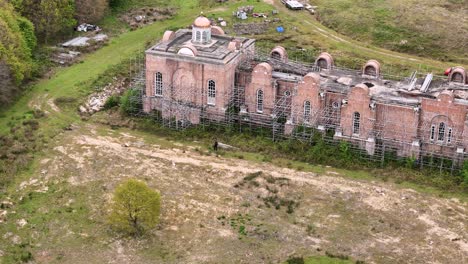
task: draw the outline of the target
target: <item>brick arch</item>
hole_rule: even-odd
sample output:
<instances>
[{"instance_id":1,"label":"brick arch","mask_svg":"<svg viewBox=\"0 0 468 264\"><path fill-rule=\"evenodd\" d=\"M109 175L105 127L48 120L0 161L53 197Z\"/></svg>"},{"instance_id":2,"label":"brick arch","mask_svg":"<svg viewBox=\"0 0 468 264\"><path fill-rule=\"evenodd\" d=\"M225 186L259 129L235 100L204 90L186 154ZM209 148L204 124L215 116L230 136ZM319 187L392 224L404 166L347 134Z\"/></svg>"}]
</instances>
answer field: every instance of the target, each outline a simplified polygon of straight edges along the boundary
<instances>
[{"instance_id":1,"label":"brick arch","mask_svg":"<svg viewBox=\"0 0 468 264\"><path fill-rule=\"evenodd\" d=\"M467 83L466 72L464 68L462 67L455 67L451 72L449 76L449 81L451 82L460 83L464 84Z\"/></svg>"},{"instance_id":2,"label":"brick arch","mask_svg":"<svg viewBox=\"0 0 468 264\"><path fill-rule=\"evenodd\" d=\"M172 80L175 92L174 91L174 96L176 100L189 101L193 101L194 99L194 94L186 93L182 92L185 90L194 88L197 85L194 77L192 73L189 69L181 68L179 68L174 74Z\"/></svg>"},{"instance_id":3,"label":"brick arch","mask_svg":"<svg viewBox=\"0 0 468 264\"><path fill-rule=\"evenodd\" d=\"M315 62L316 65L323 69L330 69L334 66L334 62L333 58L329 53L325 52L322 52L318 57Z\"/></svg>"},{"instance_id":4,"label":"brick arch","mask_svg":"<svg viewBox=\"0 0 468 264\"><path fill-rule=\"evenodd\" d=\"M288 56L287 52L285 48L281 46L277 46L270 52L270 56L271 58L280 60L284 62L288 62Z\"/></svg>"},{"instance_id":5,"label":"brick arch","mask_svg":"<svg viewBox=\"0 0 468 264\"><path fill-rule=\"evenodd\" d=\"M381 67L379 62L375 60L370 60L364 65L363 70L363 75L369 76L377 78L380 76L381 71Z\"/></svg>"},{"instance_id":6,"label":"brick arch","mask_svg":"<svg viewBox=\"0 0 468 264\"><path fill-rule=\"evenodd\" d=\"M176 35L175 36L175 32L171 31L165 31L164 35L163 36L162 41L165 42L175 39Z\"/></svg>"}]
</instances>

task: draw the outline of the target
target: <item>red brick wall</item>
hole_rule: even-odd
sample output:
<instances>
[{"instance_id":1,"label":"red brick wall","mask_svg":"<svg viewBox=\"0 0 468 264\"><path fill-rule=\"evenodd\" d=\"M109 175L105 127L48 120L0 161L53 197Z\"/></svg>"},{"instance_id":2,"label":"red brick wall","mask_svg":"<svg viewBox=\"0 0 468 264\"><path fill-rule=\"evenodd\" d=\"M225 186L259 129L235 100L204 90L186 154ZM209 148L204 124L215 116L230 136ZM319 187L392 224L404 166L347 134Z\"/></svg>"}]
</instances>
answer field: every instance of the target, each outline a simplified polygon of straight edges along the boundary
<instances>
[{"instance_id":1,"label":"red brick wall","mask_svg":"<svg viewBox=\"0 0 468 264\"><path fill-rule=\"evenodd\" d=\"M265 63L258 64L253 70L251 82L247 84L245 94L245 102L249 113L257 113L257 90L262 89L264 97L263 108L263 115L271 115L274 105L276 96L276 92L273 85L272 72L271 66Z\"/></svg>"},{"instance_id":2,"label":"red brick wall","mask_svg":"<svg viewBox=\"0 0 468 264\"><path fill-rule=\"evenodd\" d=\"M292 103L291 107L293 122L297 124L301 124L305 121L310 122L310 125L316 125L315 121L318 119L317 113L321 114L322 106L322 102L319 95L320 83L320 77L316 74L310 74L305 76L303 81L298 86L295 95L292 99ZM304 101L310 101L311 105L311 115L308 121L304 119Z\"/></svg>"},{"instance_id":3,"label":"red brick wall","mask_svg":"<svg viewBox=\"0 0 468 264\"><path fill-rule=\"evenodd\" d=\"M423 98L421 105L421 116L420 125L421 129L419 135L425 144L425 149L430 150L438 150L440 145L447 145L444 143L437 141L437 128L440 122L446 122L446 135L450 126L453 130L452 135L452 146L455 146L457 141L467 147L466 133L465 131L466 124L465 124L467 113L467 108L465 105L457 104L454 100L453 94L449 92L443 92L435 99ZM432 123L436 125L436 139L433 141L430 140L430 131Z\"/></svg>"},{"instance_id":4,"label":"red brick wall","mask_svg":"<svg viewBox=\"0 0 468 264\"><path fill-rule=\"evenodd\" d=\"M341 127L343 136L350 137L354 137L365 140L368 138L370 133L372 132L375 118L375 111L371 110L369 106L370 103L369 88L362 84L351 89L351 90L348 96L348 104L341 109ZM355 112L360 112L360 133L357 135L353 135L352 131L353 125L353 116Z\"/></svg>"}]
</instances>

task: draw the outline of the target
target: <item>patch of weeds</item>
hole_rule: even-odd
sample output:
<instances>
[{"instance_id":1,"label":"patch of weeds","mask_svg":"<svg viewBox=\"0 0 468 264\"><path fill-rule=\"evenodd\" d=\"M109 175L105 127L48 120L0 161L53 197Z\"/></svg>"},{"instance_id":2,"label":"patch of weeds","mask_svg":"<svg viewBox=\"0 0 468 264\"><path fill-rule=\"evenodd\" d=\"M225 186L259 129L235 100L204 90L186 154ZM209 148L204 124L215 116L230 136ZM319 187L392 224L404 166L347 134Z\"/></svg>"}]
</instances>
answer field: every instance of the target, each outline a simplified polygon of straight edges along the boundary
<instances>
[{"instance_id":1,"label":"patch of weeds","mask_svg":"<svg viewBox=\"0 0 468 264\"><path fill-rule=\"evenodd\" d=\"M61 107L61 108L69 106L75 106L76 102L77 102L77 98L73 97L66 96L62 96L55 99L54 102L57 106Z\"/></svg>"},{"instance_id":2,"label":"patch of weeds","mask_svg":"<svg viewBox=\"0 0 468 264\"><path fill-rule=\"evenodd\" d=\"M306 231L309 236L315 234L316 232L316 226L313 224L308 224L306 230Z\"/></svg>"},{"instance_id":3,"label":"patch of weeds","mask_svg":"<svg viewBox=\"0 0 468 264\"><path fill-rule=\"evenodd\" d=\"M266 207L270 208L272 207L278 210L282 207L287 207L286 213L290 214L294 213L294 211L299 205L299 203L293 200L285 199L286 198L281 198L276 195L274 195L263 198L264 203Z\"/></svg>"},{"instance_id":4,"label":"patch of weeds","mask_svg":"<svg viewBox=\"0 0 468 264\"><path fill-rule=\"evenodd\" d=\"M245 159L244 155L240 154L239 154L235 156L239 159Z\"/></svg>"},{"instance_id":5,"label":"patch of weeds","mask_svg":"<svg viewBox=\"0 0 468 264\"><path fill-rule=\"evenodd\" d=\"M332 253L328 251L325 252L326 256L327 256L331 258L335 258L343 260L349 260L349 256L342 254Z\"/></svg>"},{"instance_id":6,"label":"patch of weeds","mask_svg":"<svg viewBox=\"0 0 468 264\"><path fill-rule=\"evenodd\" d=\"M251 181L262 175L262 171L258 171L258 172L248 174L247 176L243 178L243 181Z\"/></svg>"},{"instance_id":7,"label":"patch of weeds","mask_svg":"<svg viewBox=\"0 0 468 264\"><path fill-rule=\"evenodd\" d=\"M217 218L221 223L224 227L228 222L229 224L233 230L235 230L238 234L238 239L242 239L250 234L251 227L255 225L252 224L252 217L248 214L240 214L240 213L235 216L229 219L224 216L221 216Z\"/></svg>"},{"instance_id":8,"label":"patch of weeds","mask_svg":"<svg viewBox=\"0 0 468 264\"><path fill-rule=\"evenodd\" d=\"M305 262L303 257L291 257L285 262L288 264L304 264Z\"/></svg>"},{"instance_id":9,"label":"patch of weeds","mask_svg":"<svg viewBox=\"0 0 468 264\"><path fill-rule=\"evenodd\" d=\"M245 202L240 205L243 207L249 207L252 205L248 202Z\"/></svg>"}]
</instances>

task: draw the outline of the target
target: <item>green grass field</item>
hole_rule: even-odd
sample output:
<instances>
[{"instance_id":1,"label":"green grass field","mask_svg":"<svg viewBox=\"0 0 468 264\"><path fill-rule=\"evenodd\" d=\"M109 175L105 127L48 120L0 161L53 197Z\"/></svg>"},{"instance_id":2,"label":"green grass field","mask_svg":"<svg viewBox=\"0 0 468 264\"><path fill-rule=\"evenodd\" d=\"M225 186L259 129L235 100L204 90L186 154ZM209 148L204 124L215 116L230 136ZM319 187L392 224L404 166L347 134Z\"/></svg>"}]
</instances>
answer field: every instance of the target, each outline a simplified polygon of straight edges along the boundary
<instances>
[{"instance_id":1,"label":"green grass field","mask_svg":"<svg viewBox=\"0 0 468 264\"><path fill-rule=\"evenodd\" d=\"M466 14L468 6L467 0L441 0L437 1L429 0L410 1L394 0L385 1L377 0L313 0L311 4L318 5L319 19L325 25L356 40L392 50L414 54L424 57L464 64L468 63L468 49L466 38L468 34L468 23Z\"/></svg>"}]
</instances>

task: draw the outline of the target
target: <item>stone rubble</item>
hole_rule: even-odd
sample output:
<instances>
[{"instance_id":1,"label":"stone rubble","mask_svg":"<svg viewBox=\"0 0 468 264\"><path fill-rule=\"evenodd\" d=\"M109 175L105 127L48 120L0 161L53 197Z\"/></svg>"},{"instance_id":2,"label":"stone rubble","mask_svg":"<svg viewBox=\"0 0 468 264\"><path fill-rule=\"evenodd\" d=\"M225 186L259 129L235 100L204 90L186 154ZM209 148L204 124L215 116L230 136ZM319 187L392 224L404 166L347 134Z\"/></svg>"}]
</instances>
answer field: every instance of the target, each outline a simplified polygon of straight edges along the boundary
<instances>
[{"instance_id":1,"label":"stone rubble","mask_svg":"<svg viewBox=\"0 0 468 264\"><path fill-rule=\"evenodd\" d=\"M105 86L101 91L91 94L83 105L79 106L79 112L82 114L87 114L91 115L102 110L106 102L111 96L115 95L119 95L123 93L127 88L127 79L125 78L117 79L119 78L114 77L113 82Z\"/></svg>"}]
</instances>

